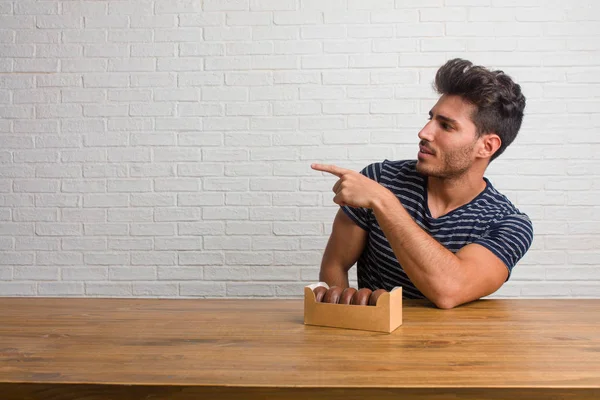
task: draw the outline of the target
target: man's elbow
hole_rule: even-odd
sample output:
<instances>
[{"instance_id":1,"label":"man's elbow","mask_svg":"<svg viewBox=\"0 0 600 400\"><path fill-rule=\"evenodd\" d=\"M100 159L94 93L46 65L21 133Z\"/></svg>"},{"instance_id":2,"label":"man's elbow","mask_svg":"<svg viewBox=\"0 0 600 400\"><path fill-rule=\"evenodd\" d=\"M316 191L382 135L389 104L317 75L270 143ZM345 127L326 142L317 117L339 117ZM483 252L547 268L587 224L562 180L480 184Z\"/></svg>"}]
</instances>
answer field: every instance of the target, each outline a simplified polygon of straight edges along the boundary
<instances>
[{"instance_id":1,"label":"man's elbow","mask_svg":"<svg viewBox=\"0 0 600 400\"><path fill-rule=\"evenodd\" d=\"M430 299L437 308L447 310L452 309L460 305L465 301L461 300L459 292L456 290L450 290L446 290L436 293Z\"/></svg>"},{"instance_id":2,"label":"man's elbow","mask_svg":"<svg viewBox=\"0 0 600 400\"><path fill-rule=\"evenodd\" d=\"M450 297L443 297L433 300L434 305L438 308L440 309L447 310L452 309L460 305L460 303Z\"/></svg>"}]
</instances>

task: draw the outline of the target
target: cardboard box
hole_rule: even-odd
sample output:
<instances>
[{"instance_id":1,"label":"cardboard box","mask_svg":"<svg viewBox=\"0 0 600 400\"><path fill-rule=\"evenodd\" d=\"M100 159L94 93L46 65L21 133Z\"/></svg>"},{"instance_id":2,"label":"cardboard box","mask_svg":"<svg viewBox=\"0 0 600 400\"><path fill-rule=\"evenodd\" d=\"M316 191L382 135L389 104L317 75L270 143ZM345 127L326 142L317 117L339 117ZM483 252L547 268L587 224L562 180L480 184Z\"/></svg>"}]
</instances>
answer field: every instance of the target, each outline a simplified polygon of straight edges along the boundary
<instances>
[{"instance_id":1,"label":"cardboard box","mask_svg":"<svg viewBox=\"0 0 600 400\"><path fill-rule=\"evenodd\" d=\"M324 282L320 282L304 287L304 323L307 325L315 325L341 328L373 331L391 333L402 324L402 287L396 287L390 292L383 293L378 299L376 306L368 306L324 303L317 302L313 290L319 286L330 287Z\"/></svg>"}]
</instances>

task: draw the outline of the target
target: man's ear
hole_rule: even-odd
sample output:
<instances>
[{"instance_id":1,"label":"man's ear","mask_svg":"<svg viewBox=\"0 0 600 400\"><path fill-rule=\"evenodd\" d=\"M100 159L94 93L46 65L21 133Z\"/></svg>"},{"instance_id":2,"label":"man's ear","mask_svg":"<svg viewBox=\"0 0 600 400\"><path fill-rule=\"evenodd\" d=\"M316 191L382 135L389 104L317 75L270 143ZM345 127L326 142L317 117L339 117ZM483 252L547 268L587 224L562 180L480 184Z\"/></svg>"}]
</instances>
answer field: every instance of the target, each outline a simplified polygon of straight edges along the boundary
<instances>
[{"instance_id":1,"label":"man's ear","mask_svg":"<svg viewBox=\"0 0 600 400\"><path fill-rule=\"evenodd\" d=\"M478 152L478 156L482 158L491 158L494 153L500 148L501 144L501 139L498 135L494 133L489 133L491 134L486 134L481 137L481 145Z\"/></svg>"}]
</instances>

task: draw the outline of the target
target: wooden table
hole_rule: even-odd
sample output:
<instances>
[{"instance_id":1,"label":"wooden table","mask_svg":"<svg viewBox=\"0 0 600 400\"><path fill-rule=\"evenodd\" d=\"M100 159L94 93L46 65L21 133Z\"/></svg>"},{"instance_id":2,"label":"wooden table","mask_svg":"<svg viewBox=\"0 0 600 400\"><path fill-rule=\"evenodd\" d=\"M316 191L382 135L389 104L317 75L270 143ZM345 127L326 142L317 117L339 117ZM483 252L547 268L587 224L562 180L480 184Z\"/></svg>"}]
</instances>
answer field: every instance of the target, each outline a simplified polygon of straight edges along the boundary
<instances>
[{"instance_id":1,"label":"wooden table","mask_svg":"<svg viewBox=\"0 0 600 400\"><path fill-rule=\"evenodd\" d=\"M303 325L303 304L301 300L203 300L0 298L0 399L207 399L211 398L270 399L392 399L600 399L600 300L483 300L451 310L438 310L421 301L405 301L403 325L390 334Z\"/></svg>"}]
</instances>

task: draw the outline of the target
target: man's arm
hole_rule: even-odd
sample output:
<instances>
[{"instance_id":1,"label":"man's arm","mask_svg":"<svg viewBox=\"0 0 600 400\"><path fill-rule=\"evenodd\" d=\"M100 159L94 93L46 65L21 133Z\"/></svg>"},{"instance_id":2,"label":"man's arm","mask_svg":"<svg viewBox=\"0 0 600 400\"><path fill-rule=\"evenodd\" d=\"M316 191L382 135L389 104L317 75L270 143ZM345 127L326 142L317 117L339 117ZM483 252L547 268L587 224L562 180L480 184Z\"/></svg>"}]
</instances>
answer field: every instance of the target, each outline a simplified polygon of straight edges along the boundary
<instances>
[{"instance_id":1,"label":"man's arm","mask_svg":"<svg viewBox=\"0 0 600 400\"><path fill-rule=\"evenodd\" d=\"M360 256L364 248L367 236L367 232L357 225L340 209L337 213L334 221L331 234L322 259L319 280L325 282L330 286L340 286L345 288L349 286L348 277L348 271L354 264Z\"/></svg>"},{"instance_id":2,"label":"man's arm","mask_svg":"<svg viewBox=\"0 0 600 400\"><path fill-rule=\"evenodd\" d=\"M508 270L502 261L488 249L478 244L469 244L455 254L444 247L416 224L393 193L378 183L356 172L330 165L313 164L314 169L331 173L341 178L334 184L335 204L373 209L375 215L398 260L413 283L427 298L440 308L452 308L461 304L478 299L494 292L506 281Z\"/></svg>"},{"instance_id":3,"label":"man's arm","mask_svg":"<svg viewBox=\"0 0 600 400\"><path fill-rule=\"evenodd\" d=\"M444 247L416 224L395 196L387 197L375 202L373 209L375 215L398 260L413 283L425 296L440 308L451 308L486 296L498 290L507 279L508 269L500 259L488 249L478 244L466 245L455 254Z\"/></svg>"}]
</instances>

